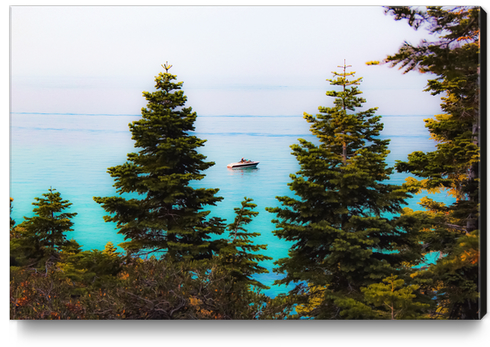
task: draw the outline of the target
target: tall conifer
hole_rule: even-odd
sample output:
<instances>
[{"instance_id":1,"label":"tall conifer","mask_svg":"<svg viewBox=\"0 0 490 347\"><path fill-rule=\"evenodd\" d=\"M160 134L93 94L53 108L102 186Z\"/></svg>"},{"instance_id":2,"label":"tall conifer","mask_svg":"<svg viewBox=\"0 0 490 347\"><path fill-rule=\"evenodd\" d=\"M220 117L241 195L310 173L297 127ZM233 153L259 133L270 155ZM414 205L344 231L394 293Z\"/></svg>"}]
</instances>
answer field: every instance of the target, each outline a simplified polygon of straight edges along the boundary
<instances>
[{"instance_id":1,"label":"tall conifer","mask_svg":"<svg viewBox=\"0 0 490 347\"><path fill-rule=\"evenodd\" d=\"M354 78L355 72L347 72L345 62L341 73L333 72L334 79L328 80L333 85L342 87L340 91L330 91L325 94L334 98L334 105L330 107L319 107L320 113L315 116L305 113L304 117L311 125L310 130L317 138L318 145L299 138L299 144L292 145L293 154L301 166L296 175L291 175L292 182L288 184L295 197L277 197L283 206L267 210L277 215L275 235L282 239L292 242L288 257L275 262L279 266L275 271L286 275L278 282L286 284L296 282L297 286L291 293L304 293L306 297L321 288L325 288L313 317L340 319L340 310L336 302L349 298L362 299L360 288L379 282L393 273L399 274L406 268L404 261L416 262L419 256L418 248L405 224L390 215L398 213L408 195L402 187L386 183L392 171L385 162L389 141L378 138L383 127L379 116L375 116L376 107L355 112L366 100L358 96L362 93L358 88L362 78Z\"/></svg>"},{"instance_id":2,"label":"tall conifer","mask_svg":"<svg viewBox=\"0 0 490 347\"><path fill-rule=\"evenodd\" d=\"M204 178L203 171L215 164L205 161L206 157L197 151L205 142L192 134L197 114L189 107L185 107L186 97L181 89L183 82L173 82L177 76L168 73L169 66L165 65L166 72L155 77L155 92L142 92L148 102L147 107L142 109L142 118L129 124L130 130L138 152L127 154L127 163L107 169L115 180L118 196L101 198L93 197L110 215L105 217L106 221L116 222L120 234L124 235L126 242L120 245L130 252L164 252L167 256L177 260L181 258L198 259L209 258L220 246L221 240L211 240L212 234L219 235L224 231L224 225L221 219L208 217L210 211L204 210L207 206L214 205L223 198L215 196L219 189L193 188L190 183ZM125 197L124 193L138 193L138 198Z\"/></svg>"},{"instance_id":3,"label":"tall conifer","mask_svg":"<svg viewBox=\"0 0 490 347\"><path fill-rule=\"evenodd\" d=\"M406 162L400 162L396 165L397 171L413 173L419 180L411 179L408 183L416 190L437 190L442 188L452 194L457 200L449 206L425 197L420 202L427 211L425 217L428 222L422 225L420 236L425 245L427 251L440 251L442 256L436 264L430 267L425 276L433 280L439 303L439 311L444 317L454 319L478 319L486 309L479 300L481 285L486 286L481 277L482 266L479 240L485 242L486 238L480 227L480 185L485 182L480 181L480 148L484 139L480 131L480 51L480 28L484 12L479 7L469 6L443 7L439 6L422 7L387 7L386 12L394 15L395 20L407 19L409 25L416 29L425 27L435 40L426 40L417 45L405 42L395 54L388 56L383 62L404 69L405 73L413 70L431 74L436 77L429 80L425 90L434 95L442 95L441 107L444 113L425 120L432 137L438 143L435 151L425 153L420 151L411 153Z\"/></svg>"}]
</instances>

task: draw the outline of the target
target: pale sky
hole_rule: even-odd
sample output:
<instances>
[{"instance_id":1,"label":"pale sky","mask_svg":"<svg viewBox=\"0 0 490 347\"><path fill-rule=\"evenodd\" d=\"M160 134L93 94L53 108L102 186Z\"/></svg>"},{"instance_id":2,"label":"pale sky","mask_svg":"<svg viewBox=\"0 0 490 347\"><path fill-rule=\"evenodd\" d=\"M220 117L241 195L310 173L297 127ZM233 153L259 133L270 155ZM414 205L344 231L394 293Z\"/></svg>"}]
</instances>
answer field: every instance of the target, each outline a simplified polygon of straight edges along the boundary
<instances>
[{"instance_id":1,"label":"pale sky","mask_svg":"<svg viewBox=\"0 0 490 347\"><path fill-rule=\"evenodd\" d=\"M167 61L174 66L170 71L183 81L188 103L199 115L301 115L305 112L316 113L318 106L329 106L333 99L325 96L325 91L334 89L326 80L345 60L363 81L360 87L369 107L379 107L378 114L391 115L427 115L440 113L440 99L422 91L429 76L413 72L405 75L396 69L386 66L366 66L364 62L383 59L388 54L395 53L404 41L417 43L428 34L423 30L415 31L404 22L397 22L379 6L240 6L222 7L218 6L108 7L14 7L11 12L11 112L22 112L139 114L146 103L141 92L154 90L154 76L164 69L160 66Z\"/></svg>"}]
</instances>

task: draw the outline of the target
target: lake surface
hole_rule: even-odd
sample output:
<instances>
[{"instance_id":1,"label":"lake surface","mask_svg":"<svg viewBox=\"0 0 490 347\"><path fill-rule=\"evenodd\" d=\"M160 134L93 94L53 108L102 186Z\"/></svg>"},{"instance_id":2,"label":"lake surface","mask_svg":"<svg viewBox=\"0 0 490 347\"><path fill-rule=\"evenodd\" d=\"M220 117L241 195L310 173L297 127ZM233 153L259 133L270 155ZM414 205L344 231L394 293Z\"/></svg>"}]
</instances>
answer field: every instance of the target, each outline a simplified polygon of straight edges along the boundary
<instances>
[{"instance_id":1,"label":"lake surface","mask_svg":"<svg viewBox=\"0 0 490 347\"><path fill-rule=\"evenodd\" d=\"M109 240L116 245L124 239L116 233L115 224L103 222L105 211L93 200L93 196L115 196L113 181L106 169L126 162L126 154L135 151L127 123L139 119L140 115L33 114L11 113L10 196L14 199L12 216L17 224L23 221L23 216L32 216L34 198L42 196L51 187L60 192L62 197L72 203L71 212L79 213L74 219L74 231L69 233L68 238L73 238L85 249L102 249ZM309 124L299 115L295 116L197 116L195 136L208 141L200 151L217 164L205 172L207 178L193 185L197 187L220 188L219 195L225 198L218 206L211 208L213 214L225 218L231 223L234 218L233 207L238 207L245 196L254 199L259 214L247 228L262 234L253 241L269 245L265 254L275 259L261 264L271 270L275 260L286 256L289 246L287 242L277 239L272 233L274 226L271 221L275 216L265 211L266 207L279 206L275 196L292 195L287 185L290 181L289 174L297 171L299 167L289 147L301 138L313 141L315 137L309 132ZM388 164L393 165L396 160L406 160L408 154L416 150L429 151L435 149L435 142L429 139L429 134L422 120L430 116L382 116L385 127L381 137L391 139ZM241 157L261 161L257 169L233 170L225 167L229 163L238 161ZM270 286L277 277L272 272L257 277L261 282ZM285 287L274 286L266 293L272 296L287 291ZM408 175L395 173L392 177L392 183L401 184ZM420 197L410 198L408 208L420 209L418 202ZM445 194L437 194L437 200L449 203L453 200Z\"/></svg>"}]
</instances>

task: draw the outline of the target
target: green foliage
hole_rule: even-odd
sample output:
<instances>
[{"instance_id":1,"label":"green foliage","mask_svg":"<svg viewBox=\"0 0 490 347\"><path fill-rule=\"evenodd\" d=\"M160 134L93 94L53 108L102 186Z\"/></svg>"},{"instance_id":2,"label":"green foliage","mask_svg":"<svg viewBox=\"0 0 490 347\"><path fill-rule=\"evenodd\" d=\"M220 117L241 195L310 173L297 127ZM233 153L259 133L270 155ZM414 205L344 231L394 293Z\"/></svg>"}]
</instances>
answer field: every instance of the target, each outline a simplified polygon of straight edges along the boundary
<instances>
[{"instance_id":1,"label":"green foliage","mask_svg":"<svg viewBox=\"0 0 490 347\"><path fill-rule=\"evenodd\" d=\"M376 307L379 318L386 319L414 319L421 318L421 314L429 308L430 304L414 301L417 297L416 293L420 287L417 285L405 285L404 279L399 279L395 274L382 280L382 283L376 283L361 289L364 295L366 302Z\"/></svg>"},{"instance_id":2,"label":"green foliage","mask_svg":"<svg viewBox=\"0 0 490 347\"><path fill-rule=\"evenodd\" d=\"M10 228L11 232L12 230L15 225L15 220L10 216ZM14 199L12 198L10 198L10 214L11 216L13 208L12 203Z\"/></svg>"},{"instance_id":3,"label":"green foliage","mask_svg":"<svg viewBox=\"0 0 490 347\"><path fill-rule=\"evenodd\" d=\"M302 297L307 298L306 303L295 307L300 316L305 317L327 318L322 315L331 306L336 308L340 319L371 319L425 319L429 318L428 312L431 305L430 298L423 295L420 289L420 285L414 284L406 285L404 280L395 275L391 275L378 282L373 283L366 287L361 287L359 291L348 296L338 292L329 289L330 286L324 287L315 287L309 286L309 294Z\"/></svg>"},{"instance_id":4,"label":"green foliage","mask_svg":"<svg viewBox=\"0 0 490 347\"><path fill-rule=\"evenodd\" d=\"M387 7L385 12L394 16L395 20L401 20L406 19L409 25L415 29L426 28L430 34L437 35L437 40L432 42L422 41L417 47L406 41L396 54L387 57L385 61L394 66L400 65L400 69L404 69L405 73L414 70L422 72L431 72L439 76L444 75L454 81L453 78L465 76L464 71L460 69L466 63L468 67L473 64L474 55L470 60L465 62L465 53L474 49L479 50L480 30L480 8L472 6L457 6L453 7L433 6L428 6L424 9L420 7L408 7Z\"/></svg>"},{"instance_id":5,"label":"green foliage","mask_svg":"<svg viewBox=\"0 0 490 347\"><path fill-rule=\"evenodd\" d=\"M254 245L251 238L260 236L260 233L254 232L248 232L243 226L249 224L258 213L252 210L256 207L256 204L252 203L253 199L245 197L241 204L241 208L234 208L236 215L234 222L227 226L231 240L221 251L223 264L230 269L232 275L237 281L256 286L263 289L269 288L251 277L255 274L267 273L270 271L259 265L259 261L270 260L273 258L256 253L262 250L266 250L268 245Z\"/></svg>"},{"instance_id":6,"label":"green foliage","mask_svg":"<svg viewBox=\"0 0 490 347\"><path fill-rule=\"evenodd\" d=\"M80 245L74 240L70 240L69 245L63 248L60 254L60 260L57 264L58 269L62 271L64 277L70 280L74 288L74 293L79 294L85 292L91 287L98 288L112 281L114 277L121 271L124 260L109 241L104 251L94 250L86 251L82 251Z\"/></svg>"},{"instance_id":7,"label":"green foliage","mask_svg":"<svg viewBox=\"0 0 490 347\"><path fill-rule=\"evenodd\" d=\"M218 217L208 218L209 211L205 210L206 206L214 205L223 199L215 195L219 189L192 188L189 182L204 179L203 171L215 164L204 161L207 157L197 152L198 148L203 146L205 141L191 135L197 115L190 107L185 107L186 97L181 89L182 82L173 82L177 77L168 73L161 73L154 79L157 91L142 93L148 102L147 107L142 109L142 118L129 125L138 152L127 154L127 163L107 169L115 181L115 186L120 196L94 198L110 215L104 217L107 222L115 222L120 234L124 235L126 242L120 245L129 253L147 254L153 252L165 253L169 257L176 259L202 259L209 258L219 250L224 241L215 238L212 240L211 235L219 235L224 232L224 223ZM138 193L138 198L126 198L126 193Z\"/></svg>"},{"instance_id":8,"label":"green foliage","mask_svg":"<svg viewBox=\"0 0 490 347\"><path fill-rule=\"evenodd\" d=\"M472 316L470 312L479 312L478 302L480 298L478 284L480 280L480 238L479 231L475 230L472 234L454 237L453 246L438 260L437 264L430 266L424 271L420 273L417 277L423 280L430 280L428 290L433 291L437 299L438 306L434 315L444 318L455 319L477 319L477 316ZM452 236L452 233L447 233Z\"/></svg>"},{"instance_id":9,"label":"green foliage","mask_svg":"<svg viewBox=\"0 0 490 347\"><path fill-rule=\"evenodd\" d=\"M404 69L404 73L414 70L434 74L436 78L428 80L426 91L434 95L442 94L441 108L445 113L425 121L433 139L437 141L437 150L425 153L419 151L411 153L406 162L397 162L396 169L400 172L410 172L421 180L410 179L406 186L416 191L424 190L431 191L444 189L457 199L450 207L427 198L422 199L421 204L428 211L422 216L421 239L427 251L440 251L443 255L436 264L430 267L428 276L434 279L435 291L439 292L439 305L438 312L447 318L475 319L479 317L479 249L477 243L473 242L473 249L464 251L476 255L474 262L460 262L463 254L459 245L467 243L468 236L478 235L480 176L480 14L480 8L471 6L444 7L430 5L424 9L416 7L388 7L386 12L394 15L396 20L407 19L409 25L416 29L425 27L435 38L434 42L424 41L417 45L405 42L396 54L388 56L384 62Z\"/></svg>"},{"instance_id":10,"label":"green foliage","mask_svg":"<svg viewBox=\"0 0 490 347\"><path fill-rule=\"evenodd\" d=\"M353 112L366 101L357 95L362 93L357 86L362 79L348 80L354 73L345 73L345 65L343 73L334 73L335 79L329 80L332 85L342 86L342 91L330 91L326 94L335 98L333 107L319 107L320 114L313 116L305 113L304 117L311 125L311 132L318 137L319 146L300 138L300 144L291 146L294 155L301 166L300 171L291 177L290 189L296 193L295 197L277 197L283 207L267 209L277 215L275 235L282 239L292 242L288 258L279 259L276 271L286 276L277 283L298 283L292 294L298 294L297 299L304 301L304 297L311 296L321 301L307 316L325 319L340 319L340 302L361 301L360 288L368 286L391 274L409 271L409 264L415 265L420 257L420 247L404 219L386 217L401 212L401 207L409 196L405 188L385 183L392 171L385 162L389 140L380 140L379 135L383 127L379 116L375 116L375 108ZM312 288L328 288L320 298ZM303 282L309 283L307 288Z\"/></svg>"},{"instance_id":11,"label":"green foliage","mask_svg":"<svg viewBox=\"0 0 490 347\"><path fill-rule=\"evenodd\" d=\"M46 261L52 262L56 260L57 253L67 244L66 232L72 231L73 222L71 220L78 213L73 213L65 212L72 204L66 200L62 200L60 193L54 189L50 188L48 193L43 194L44 198L35 198L33 205L38 207L33 209L35 217L24 217L25 221L14 228L11 232L11 240L10 245L11 255L15 260L16 264L26 264L43 267Z\"/></svg>"}]
</instances>

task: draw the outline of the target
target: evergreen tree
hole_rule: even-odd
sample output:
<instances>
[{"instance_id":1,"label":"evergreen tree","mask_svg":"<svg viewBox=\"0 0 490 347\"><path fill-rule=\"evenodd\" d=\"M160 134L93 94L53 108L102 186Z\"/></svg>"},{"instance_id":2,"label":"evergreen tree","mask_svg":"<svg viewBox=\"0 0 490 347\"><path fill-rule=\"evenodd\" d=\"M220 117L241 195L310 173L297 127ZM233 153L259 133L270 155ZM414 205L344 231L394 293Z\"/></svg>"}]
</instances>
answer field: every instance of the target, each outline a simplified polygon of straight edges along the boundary
<instances>
[{"instance_id":1,"label":"evergreen tree","mask_svg":"<svg viewBox=\"0 0 490 347\"><path fill-rule=\"evenodd\" d=\"M16 241L19 237L19 234L15 226L15 221L12 217L12 213L13 207L12 203L14 199L10 197L10 225L9 229L10 239L10 266L15 266L19 265L17 260L16 259L15 252L12 248Z\"/></svg>"},{"instance_id":2,"label":"evergreen tree","mask_svg":"<svg viewBox=\"0 0 490 347\"><path fill-rule=\"evenodd\" d=\"M124 259L116 250L112 243L108 242L105 247L104 251L94 250L86 251L82 251L81 246L74 240L69 240L60 253L60 260L57 264L57 268L62 271L62 276L68 279L71 283L75 294L85 293L91 287L98 287L111 285L115 281L115 277L121 270Z\"/></svg>"},{"instance_id":3,"label":"evergreen tree","mask_svg":"<svg viewBox=\"0 0 490 347\"><path fill-rule=\"evenodd\" d=\"M142 109L142 118L128 125L138 152L128 154L126 163L107 169L114 179L119 197L93 197L110 215L105 217L106 221L116 222L120 234L124 235L126 242L120 245L129 252L145 253L159 251L174 259L186 258L195 259L209 258L222 244L221 240L211 240L211 236L223 233L224 225L220 218L208 218L209 211L203 210L210 205L214 205L223 199L216 196L218 189L193 188L190 183L204 178L203 171L215 164L205 161L206 157L197 151L206 142L191 134L197 115L190 107L184 107L187 98L182 90L182 82L173 82L177 76L168 73L169 66L165 65L167 72L159 74L155 79L156 92L142 92L148 102L147 107ZM139 198L124 197L124 193L138 193Z\"/></svg>"},{"instance_id":4,"label":"evergreen tree","mask_svg":"<svg viewBox=\"0 0 490 347\"><path fill-rule=\"evenodd\" d=\"M10 198L10 224L9 222L10 226L10 230L11 232L15 225L15 220L11 217L13 208L12 203L14 199L12 198Z\"/></svg>"},{"instance_id":5,"label":"evergreen tree","mask_svg":"<svg viewBox=\"0 0 490 347\"><path fill-rule=\"evenodd\" d=\"M311 125L311 132L318 137L318 145L299 138L300 143L290 146L301 167L288 185L296 197L277 197L283 206L267 210L277 215L275 235L282 239L292 242L288 257L275 262L279 266L275 271L286 275L277 283L285 285L295 281L298 286L290 293L304 293L303 298L320 293L319 306L312 315L318 318L339 319L340 306L335 302L349 298L362 300L361 288L378 282L393 273L400 275L420 258L419 248L411 234L409 223L388 215L399 213L408 195L402 187L385 183L393 171L385 163L389 140L380 140L379 135L383 127L379 116L374 116L376 108L355 112L366 101L358 95L362 93L358 88L361 78L349 79L355 72L347 73L345 62L342 73L333 72L334 78L329 83L343 88L339 91L328 91L327 95L335 98L333 107L319 107L320 114L315 116L305 113L304 117Z\"/></svg>"},{"instance_id":6,"label":"evergreen tree","mask_svg":"<svg viewBox=\"0 0 490 347\"><path fill-rule=\"evenodd\" d=\"M369 314L370 318L379 319L411 319L426 318L424 314L430 305L417 300L419 285L405 285L404 279L398 279L396 275L392 275L382 280L381 283L370 284L371 286L360 288L364 296L364 300L368 305L361 303L347 303L345 312L343 312L346 318L357 318L359 313L360 309Z\"/></svg>"},{"instance_id":7,"label":"evergreen tree","mask_svg":"<svg viewBox=\"0 0 490 347\"><path fill-rule=\"evenodd\" d=\"M419 177L408 181L414 191L446 190L456 198L456 202L449 206L425 197L420 202L427 211L421 230L421 237L427 251L439 251L443 256L424 276L434 279L434 289L438 294L441 312L448 318L466 318L475 319L479 317L480 267L478 241L480 234L479 220L480 184L480 150L482 138L480 132L480 32L481 11L479 7L464 6L446 7L432 6L424 9L417 7L388 7L386 12L393 14L396 20L407 19L409 25L416 29L425 27L435 38L434 42L424 41L417 45L405 42L396 54L388 56L383 62L404 69L404 73L414 70L435 74L436 78L428 80L427 91L434 95L443 94L441 108L445 113L425 121L433 139L437 141L436 151L426 153L419 151L411 153L406 162L400 162L395 166L399 172L409 172ZM474 261L466 262L469 253ZM465 246L470 244L476 247L470 250Z\"/></svg>"},{"instance_id":8,"label":"evergreen tree","mask_svg":"<svg viewBox=\"0 0 490 347\"><path fill-rule=\"evenodd\" d=\"M17 255L18 260L26 260L30 259L36 261L56 255L67 242L66 232L72 231L73 222L71 220L77 213L64 212L72 205L68 200L63 200L59 192L54 189L50 188L46 194L43 194L44 198L40 198L36 197L33 205L38 207L33 209L35 217L24 217L25 221L16 227L16 234L19 234L11 241L11 251Z\"/></svg>"},{"instance_id":9,"label":"evergreen tree","mask_svg":"<svg viewBox=\"0 0 490 347\"><path fill-rule=\"evenodd\" d=\"M256 252L267 249L267 245L255 245L250 238L260 236L260 233L254 232L248 232L243 226L249 224L258 213L252 210L256 207L256 204L252 203L253 199L245 197L241 204L241 208L234 208L236 215L234 222L227 226L231 240L226 247L222 249L223 258L223 262L226 267L230 269L231 274L237 281L246 283L264 289L270 288L251 277L255 274L268 273L269 271L262 266L258 265L260 261L267 260L271 260L273 258L256 253Z\"/></svg>"}]
</instances>

